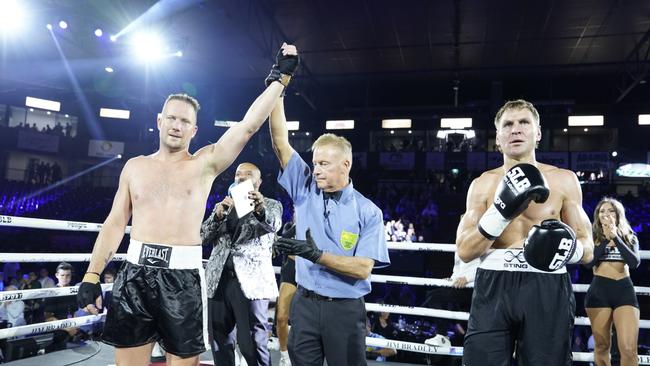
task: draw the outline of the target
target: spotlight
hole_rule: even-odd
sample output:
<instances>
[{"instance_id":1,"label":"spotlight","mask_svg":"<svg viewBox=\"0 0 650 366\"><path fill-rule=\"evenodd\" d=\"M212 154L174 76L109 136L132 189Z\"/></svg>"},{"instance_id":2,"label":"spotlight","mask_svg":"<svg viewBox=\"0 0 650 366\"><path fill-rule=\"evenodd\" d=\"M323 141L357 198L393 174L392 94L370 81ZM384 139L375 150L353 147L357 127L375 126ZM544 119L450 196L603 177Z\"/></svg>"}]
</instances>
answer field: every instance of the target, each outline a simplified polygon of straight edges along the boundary
<instances>
[{"instance_id":1,"label":"spotlight","mask_svg":"<svg viewBox=\"0 0 650 366\"><path fill-rule=\"evenodd\" d=\"M155 130L153 128L149 128L148 130L149 132L153 132Z\"/></svg>"},{"instance_id":2,"label":"spotlight","mask_svg":"<svg viewBox=\"0 0 650 366\"><path fill-rule=\"evenodd\" d=\"M46 26L47 29L52 30L53 28L52 24L49 24L49 22Z\"/></svg>"},{"instance_id":3,"label":"spotlight","mask_svg":"<svg viewBox=\"0 0 650 366\"><path fill-rule=\"evenodd\" d=\"M584 132L588 132L590 130L588 128L584 128Z\"/></svg>"},{"instance_id":4,"label":"spotlight","mask_svg":"<svg viewBox=\"0 0 650 366\"><path fill-rule=\"evenodd\" d=\"M66 21L62 20L58 23L58 24L61 29L67 29L68 27L68 25Z\"/></svg>"},{"instance_id":5,"label":"spotlight","mask_svg":"<svg viewBox=\"0 0 650 366\"><path fill-rule=\"evenodd\" d=\"M394 130L390 130L390 134L394 134Z\"/></svg>"},{"instance_id":6,"label":"spotlight","mask_svg":"<svg viewBox=\"0 0 650 366\"><path fill-rule=\"evenodd\" d=\"M121 154L117 154L116 157L117 159L121 159L122 157L122 155Z\"/></svg>"},{"instance_id":7,"label":"spotlight","mask_svg":"<svg viewBox=\"0 0 650 366\"><path fill-rule=\"evenodd\" d=\"M95 36L97 37L101 37L103 34L103 33L102 29L98 28L94 31Z\"/></svg>"},{"instance_id":8,"label":"spotlight","mask_svg":"<svg viewBox=\"0 0 650 366\"><path fill-rule=\"evenodd\" d=\"M144 33L140 33L135 35L132 41L133 48L137 57L145 62L160 58L163 56L163 52L165 48L164 44L162 40L157 34L149 32Z\"/></svg>"},{"instance_id":9,"label":"spotlight","mask_svg":"<svg viewBox=\"0 0 650 366\"><path fill-rule=\"evenodd\" d=\"M65 114L65 117L68 118L69 118L69 114Z\"/></svg>"},{"instance_id":10,"label":"spotlight","mask_svg":"<svg viewBox=\"0 0 650 366\"><path fill-rule=\"evenodd\" d=\"M4 33L6 31L15 31L22 27L26 22L26 13L19 1L13 0L0 0L0 33Z\"/></svg>"},{"instance_id":11,"label":"spotlight","mask_svg":"<svg viewBox=\"0 0 650 366\"><path fill-rule=\"evenodd\" d=\"M612 157L617 157L618 154L617 151L614 151L611 153Z\"/></svg>"},{"instance_id":12,"label":"spotlight","mask_svg":"<svg viewBox=\"0 0 650 366\"><path fill-rule=\"evenodd\" d=\"M175 54L175 56L179 57L183 57L183 52L179 50L179 52L178 50Z\"/></svg>"},{"instance_id":13,"label":"spotlight","mask_svg":"<svg viewBox=\"0 0 650 366\"><path fill-rule=\"evenodd\" d=\"M51 115L51 111L47 111L46 113L47 115Z\"/></svg>"},{"instance_id":14,"label":"spotlight","mask_svg":"<svg viewBox=\"0 0 650 366\"><path fill-rule=\"evenodd\" d=\"M112 42L116 42L118 38L116 35L112 35L109 37Z\"/></svg>"},{"instance_id":15,"label":"spotlight","mask_svg":"<svg viewBox=\"0 0 650 366\"><path fill-rule=\"evenodd\" d=\"M412 130L408 130L408 134L412 134Z\"/></svg>"},{"instance_id":16,"label":"spotlight","mask_svg":"<svg viewBox=\"0 0 650 366\"><path fill-rule=\"evenodd\" d=\"M29 109L30 112L34 112L34 109L32 108Z\"/></svg>"},{"instance_id":17,"label":"spotlight","mask_svg":"<svg viewBox=\"0 0 650 366\"><path fill-rule=\"evenodd\" d=\"M306 132L305 135L308 136L310 135L310 132Z\"/></svg>"},{"instance_id":18,"label":"spotlight","mask_svg":"<svg viewBox=\"0 0 650 366\"><path fill-rule=\"evenodd\" d=\"M113 73L114 71L114 69L112 67L108 66L106 68L105 66L105 71L109 73Z\"/></svg>"},{"instance_id":19,"label":"spotlight","mask_svg":"<svg viewBox=\"0 0 650 366\"><path fill-rule=\"evenodd\" d=\"M568 130L567 128L564 128L563 131L564 132L566 133Z\"/></svg>"}]
</instances>

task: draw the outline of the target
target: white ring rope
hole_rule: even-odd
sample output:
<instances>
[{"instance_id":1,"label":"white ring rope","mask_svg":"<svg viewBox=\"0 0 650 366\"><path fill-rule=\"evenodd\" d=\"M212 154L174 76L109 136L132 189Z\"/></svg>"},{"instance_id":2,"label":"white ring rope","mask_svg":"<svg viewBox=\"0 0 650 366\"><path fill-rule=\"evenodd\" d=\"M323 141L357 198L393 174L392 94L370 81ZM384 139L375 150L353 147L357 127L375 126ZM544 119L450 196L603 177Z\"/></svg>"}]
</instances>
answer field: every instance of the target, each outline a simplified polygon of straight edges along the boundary
<instances>
[{"instance_id":1,"label":"white ring rope","mask_svg":"<svg viewBox=\"0 0 650 366\"><path fill-rule=\"evenodd\" d=\"M456 252L455 244L433 243L409 242L387 242L389 249L411 251L427 251L450 252ZM650 250L640 250L640 259L650 259Z\"/></svg>"},{"instance_id":2,"label":"white ring rope","mask_svg":"<svg viewBox=\"0 0 650 366\"><path fill-rule=\"evenodd\" d=\"M29 228L77 231L98 232L101 228L103 224L94 223L71 221L62 220L42 219L23 217L0 215L0 226L22 227ZM446 243L432 243L410 242L388 242L388 249L411 251L428 251L451 252L455 252L455 245ZM650 259L650 251L642 250L640 254L641 259ZM131 227L127 226L125 232L130 233Z\"/></svg>"},{"instance_id":3,"label":"white ring rope","mask_svg":"<svg viewBox=\"0 0 650 366\"><path fill-rule=\"evenodd\" d=\"M90 315L78 317L10 328L0 329L0 339L4 339L14 337L27 336L69 328L73 328L90 325L104 321L106 314L104 313L97 315ZM390 348L399 350L427 354L433 354L447 356L462 357L464 349L463 347L442 347L418 343L396 340L366 337L366 346L384 348ZM581 352L573 352L573 361L580 362L593 362L593 353ZM639 355L638 360L640 365L650 365L650 356L646 355Z\"/></svg>"},{"instance_id":4,"label":"white ring rope","mask_svg":"<svg viewBox=\"0 0 650 366\"><path fill-rule=\"evenodd\" d=\"M464 348L462 347L445 347L395 340L366 337L366 345L373 347L388 348L419 353L428 354L445 355L449 356L462 357ZM573 361L578 362L594 362L593 353L589 352L573 352ZM650 355L638 355L637 357L640 365L650 365Z\"/></svg>"},{"instance_id":5,"label":"white ring rope","mask_svg":"<svg viewBox=\"0 0 650 366\"><path fill-rule=\"evenodd\" d=\"M387 275L371 274L370 282L394 284L402 284L435 287L453 287L453 282L448 279L426 278L419 277L397 276ZM589 288L590 284L572 284L573 291L577 293L586 293ZM650 287L636 286L634 288L637 295L644 296L650 296ZM281 267L277 266L273 266L276 275L281 273ZM465 288L472 288L474 287L472 283L465 285Z\"/></svg>"},{"instance_id":6,"label":"white ring rope","mask_svg":"<svg viewBox=\"0 0 650 366\"><path fill-rule=\"evenodd\" d=\"M47 219L42 219L23 217L0 215L0 226L5 226L42 229L73 231L99 232L103 224L83 222ZM125 232L130 234L131 227L127 225Z\"/></svg>"},{"instance_id":7,"label":"white ring rope","mask_svg":"<svg viewBox=\"0 0 650 366\"><path fill-rule=\"evenodd\" d=\"M368 311L396 313L400 314L432 317L450 319L467 321L470 313L427 308L400 306L396 305L367 303L366 307ZM8 291L0 293L0 302L18 300L26 300L38 298L62 296L77 294L78 286L71 286L69 287L26 290ZM579 325L590 326L589 319L584 317L576 317L575 324ZM640 328L650 328L650 320L640 320ZM108 291L112 289L112 284L102 284L102 291ZM280 267L273 267L277 272ZM373 278L382 275L372 275ZM398 276L383 276L386 277L400 277Z\"/></svg>"},{"instance_id":8,"label":"white ring rope","mask_svg":"<svg viewBox=\"0 0 650 366\"><path fill-rule=\"evenodd\" d=\"M103 224L60 220L39 219L0 215L0 226L5 226L73 231L99 232ZM103 320L106 314L100 314L4 329L0 329L0 339L39 333L91 324ZM467 320L470 313L426 308L367 303L366 311L385 312L460 320ZM394 348L416 352L457 356L462 356L462 347L444 348L409 342L371 338L367 338L367 344L371 346ZM34 253L3 253L3 261L22 262L54 262L65 261L86 262L90 261L91 254L65 253L56 254ZM0 302L7 301L71 295L76 293L78 288L74 287L12 291L4 292L0 298ZM451 287L451 282L445 279L435 279L415 277L380 275L371 275L372 282L447 287ZM396 250L454 252L456 245L440 243L420 243L388 242L388 248ZM574 353L574 361L593 362L593 353ZM584 317L576 317L575 325L590 326L589 319ZM584 284L573 284L575 292L586 292L589 286ZM637 294L650 295L650 287L635 287ZM650 328L650 320L639 320L639 328L645 329ZM639 364L650 364L650 356L639 356ZM640 251L641 259L650 259L650 251ZM116 254L112 260L125 260L127 254ZM101 285L104 291L111 289L113 284ZM280 267L274 267L275 272L279 273ZM127 227L125 232L130 233L131 227Z\"/></svg>"},{"instance_id":9,"label":"white ring rope","mask_svg":"<svg viewBox=\"0 0 650 366\"><path fill-rule=\"evenodd\" d=\"M449 347L435 346L426 344L380 338L366 337L366 344L367 346L383 348L390 348L398 350L409 351L418 353L442 355L455 356L463 356L463 347Z\"/></svg>"},{"instance_id":10,"label":"white ring rope","mask_svg":"<svg viewBox=\"0 0 650 366\"><path fill-rule=\"evenodd\" d=\"M41 333L50 332L61 329L85 326L98 322L103 321L106 313L95 315L90 315L47 322L1 329L0 330L0 339L3 339L13 337L34 335Z\"/></svg>"},{"instance_id":11,"label":"white ring rope","mask_svg":"<svg viewBox=\"0 0 650 366\"><path fill-rule=\"evenodd\" d=\"M60 262L64 261L79 262L89 262L92 254L68 253L1 253L3 261L12 262ZM436 287L452 287L452 282L446 279L383 275L372 274L371 281L378 283L403 284ZM650 295L650 287L634 286L637 295L646 296ZM573 288L574 292L587 292L589 284L573 284ZM126 259L126 253L118 253L111 259L117 261L122 261ZM279 274L281 267L274 267L275 274ZM471 288L471 284L466 287Z\"/></svg>"},{"instance_id":12,"label":"white ring rope","mask_svg":"<svg viewBox=\"0 0 650 366\"><path fill-rule=\"evenodd\" d=\"M68 287L59 287L35 289L27 290L5 291L0 292L0 303L5 301L28 300L72 295L76 295L78 291L78 286L70 286ZM113 284L101 284L102 291L112 291Z\"/></svg>"},{"instance_id":13,"label":"white ring rope","mask_svg":"<svg viewBox=\"0 0 650 366\"><path fill-rule=\"evenodd\" d=\"M1 253L4 262L32 262L60 262L64 261L79 262L89 262L92 254L70 253ZM446 279L383 275L372 274L371 279L372 282L381 283L405 284L438 287L452 287L452 282ZM650 295L650 287L635 286L635 292L639 295ZM574 292L587 292L589 284L573 284ZM126 259L126 253L116 253L112 259L116 261L122 261ZM274 271L279 275L281 267L275 266ZM473 285L469 285L466 287L473 287Z\"/></svg>"},{"instance_id":14,"label":"white ring rope","mask_svg":"<svg viewBox=\"0 0 650 366\"><path fill-rule=\"evenodd\" d=\"M4 262L27 262L31 263L38 262L89 262L92 254L70 253L0 253ZM126 253L119 253L114 255L111 260L120 261L126 260Z\"/></svg>"},{"instance_id":15,"label":"white ring rope","mask_svg":"<svg viewBox=\"0 0 650 366\"><path fill-rule=\"evenodd\" d=\"M445 279L426 278L401 276L383 275L371 274L371 282L398 284L405 284L426 286L439 287L453 287L453 282L449 280ZM586 293L590 285L588 284L572 284L574 292ZM635 286L634 288L637 295L650 295L650 287ZM473 288L473 284L468 284L465 288Z\"/></svg>"},{"instance_id":16,"label":"white ring rope","mask_svg":"<svg viewBox=\"0 0 650 366\"><path fill-rule=\"evenodd\" d=\"M422 316L440 318L460 320L467 321L470 313L464 312L443 310L418 307L412 307L386 304L366 303L366 310L376 312L384 312L401 314ZM584 317L575 317L574 325L590 326L589 318ZM639 329L646 329L650 328L650 320L641 319L639 322Z\"/></svg>"}]
</instances>

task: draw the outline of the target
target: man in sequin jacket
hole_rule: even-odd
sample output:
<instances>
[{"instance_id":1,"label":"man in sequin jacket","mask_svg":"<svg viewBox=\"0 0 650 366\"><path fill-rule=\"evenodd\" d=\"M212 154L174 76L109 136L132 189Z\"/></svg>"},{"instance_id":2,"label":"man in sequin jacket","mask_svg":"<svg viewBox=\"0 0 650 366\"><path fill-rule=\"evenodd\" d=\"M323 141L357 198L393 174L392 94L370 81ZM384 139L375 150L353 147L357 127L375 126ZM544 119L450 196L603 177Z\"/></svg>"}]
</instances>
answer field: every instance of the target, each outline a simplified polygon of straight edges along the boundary
<instances>
[{"instance_id":1,"label":"man in sequin jacket","mask_svg":"<svg viewBox=\"0 0 650 366\"><path fill-rule=\"evenodd\" d=\"M213 249L206 267L207 292L209 299L209 325L213 357L216 365L235 366L234 345L236 340L248 365L271 365L270 356L267 347L268 334L266 326L269 300L278 297L277 285L272 264L272 248L276 235L282 224L282 205L277 201L263 196L259 191L262 180L260 170L250 162L238 165L235 176L235 184L251 179L254 189L248 196L253 202L254 210L239 219L232 199L229 195L216 205L209 218L203 223L201 231L203 243L213 245Z\"/></svg>"}]
</instances>

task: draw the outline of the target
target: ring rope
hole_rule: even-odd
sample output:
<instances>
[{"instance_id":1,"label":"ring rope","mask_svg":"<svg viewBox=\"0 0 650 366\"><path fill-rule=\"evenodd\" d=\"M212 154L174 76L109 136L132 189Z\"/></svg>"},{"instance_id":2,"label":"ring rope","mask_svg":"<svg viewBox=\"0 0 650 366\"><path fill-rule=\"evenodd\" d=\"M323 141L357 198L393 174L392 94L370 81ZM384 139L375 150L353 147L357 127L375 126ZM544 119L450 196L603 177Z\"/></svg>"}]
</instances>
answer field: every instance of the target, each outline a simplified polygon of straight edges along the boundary
<instances>
[{"instance_id":1,"label":"ring rope","mask_svg":"<svg viewBox=\"0 0 650 366\"><path fill-rule=\"evenodd\" d=\"M104 321L106 313L95 315L91 315L61 320L9 328L0 330L0 339L33 335L62 329L78 327L99 323ZM433 354L447 356L462 357L464 349L463 347L443 347L411 342L396 340L366 337L366 345L371 347L390 348L398 350L427 354ZM573 361L580 362L593 362L593 353L581 352L573 352ZM638 355L638 360L640 365L650 365L650 356L646 355Z\"/></svg>"},{"instance_id":2,"label":"ring rope","mask_svg":"<svg viewBox=\"0 0 650 366\"><path fill-rule=\"evenodd\" d=\"M97 315L90 315L47 322L20 326L2 329L0 329L0 339L3 339L13 337L33 335L68 328L79 327L92 324L98 322L103 321L107 313L102 313Z\"/></svg>"},{"instance_id":3,"label":"ring rope","mask_svg":"<svg viewBox=\"0 0 650 366\"><path fill-rule=\"evenodd\" d=\"M384 312L408 315L414 315L466 321L467 321L470 313L464 312L425 308L421 307L412 307L386 304L366 303L366 310L376 312ZM66 296L77 294L78 286L71 286L70 287L39 289L27 290L7 291L0 293L0 302L7 301L26 300L40 298ZM585 317L575 317L575 325L579 325L590 326L589 319ZM645 329L650 328L650 320L642 320L639 321L639 327ZM113 284L102 284L102 291L111 291Z\"/></svg>"},{"instance_id":4,"label":"ring rope","mask_svg":"<svg viewBox=\"0 0 650 366\"><path fill-rule=\"evenodd\" d=\"M387 275L371 274L371 282L381 283L417 285L433 287L453 287L453 282L448 279L426 278L419 277L397 276ZM586 293L589 288L590 284L572 284L573 291L577 293ZM635 291L637 295L646 296L650 296L650 287L634 286ZM279 275L281 272L281 267L277 266L273 266L275 274ZM463 288L473 288L474 284L468 284Z\"/></svg>"},{"instance_id":5,"label":"ring rope","mask_svg":"<svg viewBox=\"0 0 650 366\"><path fill-rule=\"evenodd\" d=\"M94 223L72 221L45 219L0 215L0 226L6 226L45 229L78 231L97 232L101 229L102 224ZM450 252L455 252L455 245L446 243L394 242L387 242L389 249L411 251L427 251ZM641 259L650 259L650 251L645 250L641 250L640 255ZM130 233L131 227L127 226L125 232Z\"/></svg>"},{"instance_id":6,"label":"ring rope","mask_svg":"<svg viewBox=\"0 0 650 366\"><path fill-rule=\"evenodd\" d=\"M72 231L99 232L103 225L104 224L84 222L61 220L43 219L24 217L0 215L0 226L6 226L28 228L42 229L59 230ZM127 226L125 232L130 234L131 226Z\"/></svg>"},{"instance_id":7,"label":"ring rope","mask_svg":"<svg viewBox=\"0 0 650 366\"><path fill-rule=\"evenodd\" d=\"M39 262L60 262L64 261L75 262L89 262L91 258L91 254L73 253L1 253L4 262L10 262L32 263ZM118 253L113 256L112 260L118 261L122 261L126 260L126 253Z\"/></svg>"},{"instance_id":8,"label":"ring rope","mask_svg":"<svg viewBox=\"0 0 650 366\"><path fill-rule=\"evenodd\" d=\"M69 286L67 287L59 287L35 289L26 290L4 291L0 292L0 303L6 301L27 300L74 295L76 295L78 291L78 286ZM113 284L101 284L102 291L112 291Z\"/></svg>"},{"instance_id":9,"label":"ring rope","mask_svg":"<svg viewBox=\"0 0 650 366\"><path fill-rule=\"evenodd\" d=\"M467 321L469 317L469 313L465 312L454 311L416 307L412 307L386 304L366 303L366 311L395 313L402 314L451 319ZM574 325L590 326L590 320L586 317L575 317ZM646 329L650 328L650 320L641 319L639 322L639 329Z\"/></svg>"},{"instance_id":10,"label":"ring rope","mask_svg":"<svg viewBox=\"0 0 650 366\"><path fill-rule=\"evenodd\" d=\"M68 253L1 253L4 261L11 262L59 262L63 261L82 262L89 262L92 254ZM371 282L382 283L405 284L438 287L452 287L452 282L445 279L385 275L371 274ZM650 287L635 286L635 292L639 295L646 296L650 295ZM587 292L589 284L573 284L573 288L574 292ZM119 261L126 260L126 253L119 253L114 255L112 260ZM280 273L281 267L274 266L274 270L276 274ZM467 287L473 287L473 285L467 285Z\"/></svg>"},{"instance_id":11,"label":"ring rope","mask_svg":"<svg viewBox=\"0 0 650 366\"><path fill-rule=\"evenodd\" d=\"M73 221L30 218L0 215L0 226L6 226L30 228L73 231L98 232L103 224ZM0 339L11 337L40 333L54 330L85 325L103 320L104 314L100 314L10 328L0 330ZM369 311L378 311L461 320L468 320L469 313L434 309L368 303L365 308ZM76 293L77 286L68 288L13 291L4 293L0 301L5 301L70 295ZM379 275L372 275L373 282L450 287L450 281L443 279L433 279L414 277ZM455 252L455 245L442 243L418 243L388 242L388 248L395 250L423 251ZM436 347L417 343L367 338L368 345L379 346L402 349L425 346L427 350L434 349L433 353L452 355L460 350L462 356L462 348L452 347L445 353L438 353ZM12 253L3 253L4 261L35 262L44 262L44 254ZM90 254L68 254L64 255L47 255L47 260L53 262L65 260L71 261L86 262L90 261ZM576 361L592 361L594 356L590 353L574 353ZM575 325L589 325L589 318L576 317ZM636 292L643 295L650 295L650 288L644 287L635 287ZM575 292L585 292L589 285L578 284L574 285ZM650 364L650 357L644 356L639 356L639 364ZM650 328L650 320L640 320L639 328ZM640 251L641 259L650 259L650 251ZM126 254L116 254L113 260L125 260ZM388 341L392 344L402 344L398 347L388 346ZM127 226L125 232L130 233L131 226ZM277 274L279 267L274 267ZM108 288L111 284L101 286Z\"/></svg>"},{"instance_id":12,"label":"ring rope","mask_svg":"<svg viewBox=\"0 0 650 366\"><path fill-rule=\"evenodd\" d=\"M445 355L448 356L462 357L464 348L462 347L447 347L435 346L426 344L386 339L366 337L366 345L368 346L384 348L393 348L393 349L413 352L427 354ZM592 352L573 352L573 361L578 362L592 362L594 361ZM640 365L650 365L650 355L638 355L637 357Z\"/></svg>"}]
</instances>

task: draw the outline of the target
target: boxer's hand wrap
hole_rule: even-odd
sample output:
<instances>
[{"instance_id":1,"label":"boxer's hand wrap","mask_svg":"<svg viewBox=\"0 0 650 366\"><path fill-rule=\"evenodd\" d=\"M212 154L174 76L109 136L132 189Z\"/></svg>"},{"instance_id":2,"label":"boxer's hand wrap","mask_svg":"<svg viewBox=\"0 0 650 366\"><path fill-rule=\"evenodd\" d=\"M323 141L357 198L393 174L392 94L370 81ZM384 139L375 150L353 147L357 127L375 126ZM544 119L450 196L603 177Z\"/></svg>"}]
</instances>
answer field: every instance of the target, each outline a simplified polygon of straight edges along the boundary
<instances>
[{"instance_id":1,"label":"boxer's hand wrap","mask_svg":"<svg viewBox=\"0 0 650 366\"><path fill-rule=\"evenodd\" d=\"M267 87L274 81L279 81L284 87L281 94L281 97L284 97L286 94L286 89L289 83L291 76L281 74L278 68L277 69L277 65L273 65L269 74L265 80L265 84Z\"/></svg>"},{"instance_id":2,"label":"boxer's hand wrap","mask_svg":"<svg viewBox=\"0 0 650 366\"><path fill-rule=\"evenodd\" d=\"M534 166L530 164L517 164L507 172L497 187L493 203L480 219L478 227L479 232L489 240L494 240L500 236L512 219L517 216L526 209L531 201L538 203L543 203L548 199L549 193L549 188L541 172Z\"/></svg>"},{"instance_id":3,"label":"boxer's hand wrap","mask_svg":"<svg viewBox=\"0 0 650 366\"><path fill-rule=\"evenodd\" d=\"M77 294L77 301L79 308L84 308L88 305L96 305L96 299L102 295L101 287L99 281L99 275L96 273L89 272L84 275L82 282L79 286Z\"/></svg>"},{"instance_id":4,"label":"boxer's hand wrap","mask_svg":"<svg viewBox=\"0 0 650 366\"><path fill-rule=\"evenodd\" d=\"M296 255L304 258L316 264L324 252L316 246L316 245L311 235L310 229L307 229L306 234L306 240L302 240L285 238L280 238L274 245L280 252L286 255Z\"/></svg>"},{"instance_id":5,"label":"boxer's hand wrap","mask_svg":"<svg viewBox=\"0 0 650 366\"><path fill-rule=\"evenodd\" d=\"M576 245L575 250L572 255L567 264L574 264L579 263L584 255L584 249L583 244L578 241L576 241Z\"/></svg>"},{"instance_id":6,"label":"boxer's hand wrap","mask_svg":"<svg viewBox=\"0 0 650 366\"><path fill-rule=\"evenodd\" d=\"M534 225L529 232L527 238L524 243L524 256L529 265L537 269L548 272L559 270L567 264L574 260L579 261L582 257L584 250L581 245L577 245L576 237L573 229L564 223L555 219L551 220L545 220L539 225Z\"/></svg>"}]
</instances>

